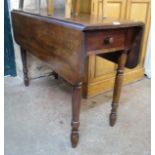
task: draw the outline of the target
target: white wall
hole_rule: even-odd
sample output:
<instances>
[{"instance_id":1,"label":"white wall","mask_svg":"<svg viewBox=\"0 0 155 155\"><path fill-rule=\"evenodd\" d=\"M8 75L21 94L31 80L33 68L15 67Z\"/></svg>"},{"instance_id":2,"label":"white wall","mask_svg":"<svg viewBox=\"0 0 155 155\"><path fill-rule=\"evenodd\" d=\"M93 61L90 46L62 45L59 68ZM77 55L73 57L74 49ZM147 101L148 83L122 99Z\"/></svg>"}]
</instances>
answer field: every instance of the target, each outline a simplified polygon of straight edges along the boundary
<instances>
[{"instance_id":1,"label":"white wall","mask_svg":"<svg viewBox=\"0 0 155 155\"><path fill-rule=\"evenodd\" d=\"M145 62L145 67L144 65L145 70L145 74L146 74L148 78L151 78L151 34L150 36L151 32L150 30L150 32L148 42L147 50Z\"/></svg>"},{"instance_id":2,"label":"white wall","mask_svg":"<svg viewBox=\"0 0 155 155\"><path fill-rule=\"evenodd\" d=\"M45 76L52 72L52 69L47 67L48 66L41 61L32 55L28 53L28 64L29 76L32 80L32 78L36 78L41 76ZM19 46L14 42L15 55L16 63L17 74L19 77L23 77L22 69L22 65L21 60ZM24 4L24 8L27 9L37 9L36 4L37 1L38 3L38 0L25 0ZM18 9L19 4L19 0L10 0L10 5L9 3L10 8L10 12L13 9ZM57 8L64 8L65 4L65 0L55 0L54 3L55 4L54 7ZM43 9L46 8L46 0L41 0L42 4L41 6Z\"/></svg>"}]
</instances>

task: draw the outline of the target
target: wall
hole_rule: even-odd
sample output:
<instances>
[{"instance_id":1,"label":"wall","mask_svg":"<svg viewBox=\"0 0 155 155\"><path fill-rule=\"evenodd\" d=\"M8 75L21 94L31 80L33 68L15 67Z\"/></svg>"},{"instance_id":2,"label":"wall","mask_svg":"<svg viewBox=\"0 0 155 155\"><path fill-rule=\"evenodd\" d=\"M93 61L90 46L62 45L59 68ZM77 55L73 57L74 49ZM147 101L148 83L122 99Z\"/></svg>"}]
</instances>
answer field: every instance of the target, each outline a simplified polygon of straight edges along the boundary
<instances>
[{"instance_id":1,"label":"wall","mask_svg":"<svg viewBox=\"0 0 155 155\"><path fill-rule=\"evenodd\" d=\"M47 67L44 63L32 55L28 53L28 64L29 76L31 79L41 77L39 76L44 76L49 75L52 71L52 69ZM14 41L15 57L16 61L16 65L17 75L22 78L23 77L22 68L21 58L20 53L19 47ZM37 9L36 4L37 1L38 3L38 0L25 0L24 4L24 8L27 9ZM54 7L60 9L60 8L64 8L65 4L65 0L55 0L54 3ZM10 12L13 9L18 9L19 4L19 0L10 0ZM46 0L41 0L42 4L42 9L45 9L46 7Z\"/></svg>"},{"instance_id":2,"label":"wall","mask_svg":"<svg viewBox=\"0 0 155 155\"><path fill-rule=\"evenodd\" d=\"M151 32L150 30L149 36L147 50L145 62L145 67L144 65L145 69L145 73L149 79L150 77L151 79L151 34L150 36Z\"/></svg>"}]
</instances>

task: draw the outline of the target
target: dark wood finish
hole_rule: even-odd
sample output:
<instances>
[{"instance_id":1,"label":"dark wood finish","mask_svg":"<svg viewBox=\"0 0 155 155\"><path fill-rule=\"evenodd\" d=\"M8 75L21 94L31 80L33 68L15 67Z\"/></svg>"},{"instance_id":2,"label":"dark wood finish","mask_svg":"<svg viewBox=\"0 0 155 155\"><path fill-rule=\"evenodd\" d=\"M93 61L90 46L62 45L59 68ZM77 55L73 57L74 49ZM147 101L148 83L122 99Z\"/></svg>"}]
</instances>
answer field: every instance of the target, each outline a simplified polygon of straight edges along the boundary
<instances>
[{"instance_id":1,"label":"dark wood finish","mask_svg":"<svg viewBox=\"0 0 155 155\"><path fill-rule=\"evenodd\" d=\"M124 50L120 56L119 55L118 63L118 67L116 75L114 90L113 95L112 108L110 116L110 125L113 126L114 126L115 122L116 124L117 114L117 110L120 97L122 87L123 81L123 75L126 62L127 58L127 54L128 50Z\"/></svg>"},{"instance_id":2,"label":"dark wood finish","mask_svg":"<svg viewBox=\"0 0 155 155\"><path fill-rule=\"evenodd\" d=\"M112 126L115 124L116 120L117 109L120 96L123 79L123 73L124 67L135 67L138 62L140 44L141 40L141 36L143 28L143 23L139 22L121 21L113 23L115 20L106 18L100 19L93 16L74 16L68 19L63 16L57 15L53 15L52 17L48 17L46 14L40 15L14 10L12 13L12 21L13 29L15 40L21 47L24 70L25 80L28 81L27 75L26 60L26 50L30 51L34 55L47 63L58 75L62 77L68 82L73 85L72 106L72 118L71 127L72 125L71 139L72 147L76 147L78 143L79 139L80 114L81 90L85 81L88 66L88 56L91 54L95 54L105 58L109 59L114 62L118 63L118 68L117 72L113 98L112 109L110 117L110 123Z\"/></svg>"},{"instance_id":3,"label":"dark wood finish","mask_svg":"<svg viewBox=\"0 0 155 155\"><path fill-rule=\"evenodd\" d=\"M71 128L72 126L71 139L72 147L76 147L78 143L79 139L79 133L78 129L80 125L80 118L79 120L80 114L81 98L82 82L79 83L73 86L72 104L72 115Z\"/></svg>"},{"instance_id":4,"label":"dark wood finish","mask_svg":"<svg viewBox=\"0 0 155 155\"><path fill-rule=\"evenodd\" d=\"M127 34L129 39L127 40L131 42L127 43L129 44L130 50L128 54L127 61L125 66L129 68L133 68L137 66L140 60L140 55L141 55L140 51L142 51L141 48L142 48L141 43L142 45L142 40L144 32L144 28L143 26L141 27L136 27L133 29L129 28L131 29L127 32L129 33Z\"/></svg>"},{"instance_id":5,"label":"dark wood finish","mask_svg":"<svg viewBox=\"0 0 155 155\"><path fill-rule=\"evenodd\" d=\"M87 39L87 54L90 55L96 53L94 54L98 54L98 56L102 57L111 61L117 63L119 52L117 51L121 51L127 47L128 47L130 51L128 53L127 61L124 67L131 68L131 69L137 66L139 62L141 47L141 41L143 37L143 26L136 26L132 28L118 28L117 30L111 29L108 31L114 32L110 34L107 30L105 31L94 32L95 35L94 36L92 32L86 36L91 36L90 39ZM107 37L115 39L112 42L107 45L105 45L103 41L104 41ZM100 40L95 38L97 38L98 35L100 38ZM99 35L102 34L104 35Z\"/></svg>"},{"instance_id":6,"label":"dark wood finish","mask_svg":"<svg viewBox=\"0 0 155 155\"><path fill-rule=\"evenodd\" d=\"M23 67L24 81L25 86L28 86L29 84L28 72L27 63L27 51L23 48L21 46L20 50L21 48L21 55Z\"/></svg>"},{"instance_id":7,"label":"dark wood finish","mask_svg":"<svg viewBox=\"0 0 155 155\"><path fill-rule=\"evenodd\" d=\"M106 30L102 31L92 32L86 34L86 46L87 52L88 52L94 51L93 52L96 50L105 51L103 50L107 49L107 51L112 51L116 48L117 49L124 49L125 34L125 30L123 29L115 29L117 30L111 29L113 30Z\"/></svg>"},{"instance_id":8,"label":"dark wood finish","mask_svg":"<svg viewBox=\"0 0 155 155\"><path fill-rule=\"evenodd\" d=\"M49 66L66 80L70 83L73 84L77 83L82 80L82 79L84 75L83 69L84 67L83 63L78 63L84 60L84 59L85 58L80 56L83 55L82 49L81 51L82 45L82 36L83 36L82 32L74 28L73 29L68 26L70 25L63 26L60 22L60 24L55 21L50 21L44 18L28 16L22 12L18 13L14 12L12 15L13 24L14 30L15 40L19 45L28 50L37 57L46 62Z\"/></svg>"}]
</instances>

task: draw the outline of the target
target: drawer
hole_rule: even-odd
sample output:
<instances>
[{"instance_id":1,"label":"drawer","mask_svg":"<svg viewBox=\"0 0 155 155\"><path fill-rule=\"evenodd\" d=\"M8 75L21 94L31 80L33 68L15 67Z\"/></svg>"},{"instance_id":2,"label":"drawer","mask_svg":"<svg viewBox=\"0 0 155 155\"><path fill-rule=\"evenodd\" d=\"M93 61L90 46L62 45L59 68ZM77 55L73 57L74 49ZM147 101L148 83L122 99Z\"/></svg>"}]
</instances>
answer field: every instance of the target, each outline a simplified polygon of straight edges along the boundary
<instances>
[{"instance_id":1,"label":"drawer","mask_svg":"<svg viewBox=\"0 0 155 155\"><path fill-rule=\"evenodd\" d=\"M105 31L101 30L103 31L97 31L87 32L86 35L86 48L87 52L91 52L97 50L102 50L104 54L104 51L108 52L109 51L122 49L124 48L125 36L124 30L103 30Z\"/></svg>"}]
</instances>

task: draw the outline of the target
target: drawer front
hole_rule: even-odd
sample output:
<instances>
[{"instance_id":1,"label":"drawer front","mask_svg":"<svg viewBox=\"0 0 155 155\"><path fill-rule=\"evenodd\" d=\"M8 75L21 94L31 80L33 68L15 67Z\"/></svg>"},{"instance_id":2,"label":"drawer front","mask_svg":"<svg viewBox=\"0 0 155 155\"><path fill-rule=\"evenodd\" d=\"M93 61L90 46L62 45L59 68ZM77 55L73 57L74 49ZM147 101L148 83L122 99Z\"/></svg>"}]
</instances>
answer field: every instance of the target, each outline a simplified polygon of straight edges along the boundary
<instances>
[{"instance_id":1,"label":"drawer front","mask_svg":"<svg viewBox=\"0 0 155 155\"><path fill-rule=\"evenodd\" d=\"M113 50L122 49L124 48L125 36L124 30L104 30L104 31L88 32L86 34L86 48L87 52L93 51L96 50L103 50L104 53L104 50L110 50L108 51Z\"/></svg>"}]
</instances>

